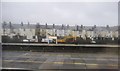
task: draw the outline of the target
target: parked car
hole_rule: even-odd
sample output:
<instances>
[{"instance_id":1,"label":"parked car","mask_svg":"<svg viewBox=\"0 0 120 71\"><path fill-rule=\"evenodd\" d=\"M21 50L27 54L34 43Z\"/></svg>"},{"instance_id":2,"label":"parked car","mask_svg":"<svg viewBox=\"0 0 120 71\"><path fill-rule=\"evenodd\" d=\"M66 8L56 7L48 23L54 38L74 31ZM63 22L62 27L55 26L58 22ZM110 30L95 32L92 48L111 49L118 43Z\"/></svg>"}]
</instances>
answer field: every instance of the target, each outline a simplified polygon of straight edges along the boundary
<instances>
[{"instance_id":1,"label":"parked car","mask_svg":"<svg viewBox=\"0 0 120 71\"><path fill-rule=\"evenodd\" d=\"M30 42L30 40L28 39L23 39L23 42Z\"/></svg>"}]
</instances>

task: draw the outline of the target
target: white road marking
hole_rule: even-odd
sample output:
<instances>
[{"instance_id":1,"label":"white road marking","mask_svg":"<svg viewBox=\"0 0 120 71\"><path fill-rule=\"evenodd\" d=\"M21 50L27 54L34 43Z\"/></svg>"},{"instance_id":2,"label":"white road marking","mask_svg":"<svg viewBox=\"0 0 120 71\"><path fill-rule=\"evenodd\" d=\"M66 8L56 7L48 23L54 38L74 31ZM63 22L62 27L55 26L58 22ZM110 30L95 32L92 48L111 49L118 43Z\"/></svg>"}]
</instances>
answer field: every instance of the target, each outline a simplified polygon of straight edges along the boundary
<instances>
[{"instance_id":1,"label":"white road marking","mask_svg":"<svg viewBox=\"0 0 120 71\"><path fill-rule=\"evenodd\" d=\"M108 66L117 66L118 68L118 64L101 64L89 63L83 63L77 62L73 63L69 62L65 63L67 62L63 63L65 62L58 62L60 61L56 62L48 62L36 61L30 61L26 60L28 61L16 60L12 61L14 60L4 60L2 61L9 62L26 62L33 63L37 63L50 64L70 64L81 65L85 65L96 66L100 66L98 65L105 66L103 65Z\"/></svg>"}]
</instances>

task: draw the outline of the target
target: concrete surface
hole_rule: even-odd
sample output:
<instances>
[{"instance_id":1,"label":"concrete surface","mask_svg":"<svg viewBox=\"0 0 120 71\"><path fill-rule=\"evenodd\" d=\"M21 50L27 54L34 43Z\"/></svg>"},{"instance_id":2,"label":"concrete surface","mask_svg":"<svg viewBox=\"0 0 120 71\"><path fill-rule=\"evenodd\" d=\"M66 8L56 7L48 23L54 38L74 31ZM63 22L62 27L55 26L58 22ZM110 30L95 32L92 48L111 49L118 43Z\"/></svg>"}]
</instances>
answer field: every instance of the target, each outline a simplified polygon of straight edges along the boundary
<instances>
[{"instance_id":1,"label":"concrete surface","mask_svg":"<svg viewBox=\"0 0 120 71\"><path fill-rule=\"evenodd\" d=\"M38 52L22 51L3 51L3 67L12 68L23 68L34 69L32 70L37 69L44 69L42 70L47 69L118 69L118 56L117 54L103 53L80 53L64 52Z\"/></svg>"}]
</instances>

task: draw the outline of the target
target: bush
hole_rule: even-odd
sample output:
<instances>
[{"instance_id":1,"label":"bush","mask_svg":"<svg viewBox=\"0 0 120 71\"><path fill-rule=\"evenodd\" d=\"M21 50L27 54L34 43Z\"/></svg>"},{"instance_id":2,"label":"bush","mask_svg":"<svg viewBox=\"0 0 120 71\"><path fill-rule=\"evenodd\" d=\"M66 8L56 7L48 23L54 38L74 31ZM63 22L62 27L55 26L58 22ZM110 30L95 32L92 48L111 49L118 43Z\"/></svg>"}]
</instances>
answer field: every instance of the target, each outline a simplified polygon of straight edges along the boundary
<instances>
[{"instance_id":1,"label":"bush","mask_svg":"<svg viewBox=\"0 0 120 71\"><path fill-rule=\"evenodd\" d=\"M11 40L9 36L4 35L3 37L2 35L2 41L3 43L7 43L11 42Z\"/></svg>"}]
</instances>

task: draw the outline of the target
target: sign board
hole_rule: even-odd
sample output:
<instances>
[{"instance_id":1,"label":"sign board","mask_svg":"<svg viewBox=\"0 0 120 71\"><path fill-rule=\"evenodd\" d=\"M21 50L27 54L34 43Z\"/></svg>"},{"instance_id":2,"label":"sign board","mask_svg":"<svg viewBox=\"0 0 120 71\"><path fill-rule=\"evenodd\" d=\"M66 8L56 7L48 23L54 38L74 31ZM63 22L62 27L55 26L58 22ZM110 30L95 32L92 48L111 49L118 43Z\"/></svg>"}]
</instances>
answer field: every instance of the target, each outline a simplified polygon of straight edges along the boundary
<instances>
[{"instance_id":1,"label":"sign board","mask_svg":"<svg viewBox=\"0 0 120 71\"><path fill-rule=\"evenodd\" d=\"M49 41L51 38L52 40L55 39L56 41L56 45L57 43L57 37L55 36L48 36L47 39L48 37L48 45L49 43L50 42L52 41Z\"/></svg>"},{"instance_id":2,"label":"sign board","mask_svg":"<svg viewBox=\"0 0 120 71\"><path fill-rule=\"evenodd\" d=\"M49 39L57 39L57 37L55 36L48 36Z\"/></svg>"}]
</instances>

